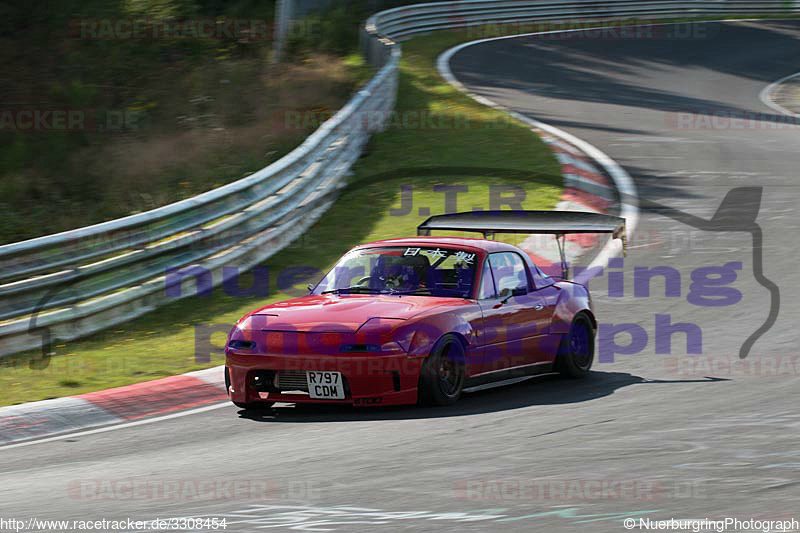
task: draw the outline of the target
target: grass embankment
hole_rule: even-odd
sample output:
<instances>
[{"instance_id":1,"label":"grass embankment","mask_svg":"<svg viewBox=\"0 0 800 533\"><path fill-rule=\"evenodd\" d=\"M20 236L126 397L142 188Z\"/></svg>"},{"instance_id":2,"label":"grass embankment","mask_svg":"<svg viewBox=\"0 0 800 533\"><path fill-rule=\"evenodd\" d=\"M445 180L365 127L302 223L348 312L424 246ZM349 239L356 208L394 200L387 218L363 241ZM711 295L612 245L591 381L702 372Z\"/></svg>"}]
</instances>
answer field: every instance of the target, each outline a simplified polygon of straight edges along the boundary
<instances>
[{"instance_id":1,"label":"grass embankment","mask_svg":"<svg viewBox=\"0 0 800 533\"><path fill-rule=\"evenodd\" d=\"M444 212L444 193L432 191L435 185L467 185L469 191L458 195L458 209L468 210L475 206L489 207L490 185L515 185L527 191L522 206L528 209L553 209L561 192L558 164L544 144L525 125L510 120L502 113L479 105L441 80L435 68L436 57L445 49L469 38L468 33L444 32L406 42L400 73L397 118L387 131L372 138L367 155L356 164L350 188L305 236L264 263L270 268L271 298L231 298L218 289L211 298L190 297L165 307L132 322L83 340L55 346L56 354L45 369L31 370L28 362L39 354L26 354L0 360L0 406L80 393L138 382L221 364L224 357L219 353L211 354L209 363L197 363L195 349L195 325L231 324L254 307L290 297L276 290L276 276L287 268L303 266L326 270L348 249L361 242L414 234L417 224L426 217L419 214L419 208L429 208L431 215ZM414 189L414 207L408 215L396 216L389 210L401 208L401 186L410 186ZM464 168L511 169L516 172L485 171L487 175L465 175ZM219 331L210 338L218 347L224 344L225 334ZM412 125L424 113L435 114L422 126ZM241 278L241 286L249 286L249 274ZM404 129L402 119L408 116L411 126ZM452 170L429 170L433 166ZM298 289L306 283L297 281Z\"/></svg>"}]
</instances>

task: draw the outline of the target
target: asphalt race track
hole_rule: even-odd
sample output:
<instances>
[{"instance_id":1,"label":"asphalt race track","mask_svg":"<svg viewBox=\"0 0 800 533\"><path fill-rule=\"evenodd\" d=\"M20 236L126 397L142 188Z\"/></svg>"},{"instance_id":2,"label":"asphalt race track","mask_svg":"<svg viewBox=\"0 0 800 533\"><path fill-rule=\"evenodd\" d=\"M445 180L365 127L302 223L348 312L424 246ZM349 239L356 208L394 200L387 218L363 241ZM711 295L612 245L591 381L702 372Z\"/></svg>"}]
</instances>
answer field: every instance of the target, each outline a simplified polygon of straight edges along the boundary
<instances>
[{"instance_id":1,"label":"asphalt race track","mask_svg":"<svg viewBox=\"0 0 800 533\"><path fill-rule=\"evenodd\" d=\"M742 345L768 319L771 292L755 279L752 234L739 231L704 231L683 223L673 212L646 203L625 266L624 296L610 296L608 275L591 282L600 322L610 327L638 323L648 333L638 353L615 355L613 363L597 363L589 380L576 382L547 377L468 396L453 408L365 410L284 407L260 419L245 418L232 406L113 431L0 450L0 507L3 515L49 519L146 519L191 516L227 517L229 531L276 529L359 531L446 530L624 531L623 518L783 519L797 517L800 498L800 368L772 373L761 363L734 376L723 366L677 371L676 357L686 354L686 335L672 335L672 355L656 353L656 315L669 315L672 323L693 323L702 331L702 355L737 359ZM778 321L753 344L748 360L771 361L798 354L796 320L800 315L797 267L800 148L797 128L764 126L761 122L784 119L758 99L760 91L771 82L800 69L800 22L705 24L688 39L576 39L528 37L492 41L464 49L451 60L454 74L471 90L515 110L575 134L613 157L633 176L641 198L709 221L730 188L764 187L757 222L763 230L763 275L781 288ZM268 480L269 501L259 501L252 482L242 498L229 495L206 503L189 497L135 497L95 500L75 489L84 479L159 482ZM741 301L727 306L696 305L699 289L689 296L692 271L741 261L733 287L742 293ZM633 295L633 267L672 267L680 273L679 295L666 297L663 278L653 278L650 297ZM486 480L547 480L563 482L567 490L540 495L508 484L503 491ZM714 111L721 117L757 113L756 125L707 124L697 117ZM609 485L600 498L584 480L600 480ZM619 345L628 344L628 334L618 334ZM738 204L752 207L757 196Z\"/></svg>"}]
</instances>

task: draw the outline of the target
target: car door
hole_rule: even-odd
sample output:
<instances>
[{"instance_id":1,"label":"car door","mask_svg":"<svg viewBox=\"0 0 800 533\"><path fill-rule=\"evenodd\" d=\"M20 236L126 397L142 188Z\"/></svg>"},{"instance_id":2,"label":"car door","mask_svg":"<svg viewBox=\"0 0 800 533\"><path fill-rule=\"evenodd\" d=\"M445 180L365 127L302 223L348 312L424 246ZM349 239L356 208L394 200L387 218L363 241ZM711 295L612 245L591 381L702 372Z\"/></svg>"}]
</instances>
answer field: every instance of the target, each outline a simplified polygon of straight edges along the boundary
<instances>
[{"instance_id":1,"label":"car door","mask_svg":"<svg viewBox=\"0 0 800 533\"><path fill-rule=\"evenodd\" d=\"M552 362L555 358L561 337L561 332L556 332L551 329L551 325L560 294L562 290L548 277L544 274L534 265L530 264L531 280L534 288L523 298L535 323L535 342L529 354L531 363L543 363Z\"/></svg>"},{"instance_id":2,"label":"car door","mask_svg":"<svg viewBox=\"0 0 800 533\"><path fill-rule=\"evenodd\" d=\"M536 311L528 305L525 298L530 294L532 288L525 263L520 255L514 252L500 252L489 255L484 266L478 300L483 316L480 332L483 357L483 364L478 366L481 373L493 372L527 364L537 361L537 330Z\"/></svg>"},{"instance_id":3,"label":"car door","mask_svg":"<svg viewBox=\"0 0 800 533\"><path fill-rule=\"evenodd\" d=\"M506 368L507 364L505 360L505 337L498 325L502 323L502 318L505 311L497 305L499 301L488 256L487 256L481 268L481 278L477 293L478 304L481 311L481 317L473 326L478 333L478 346L468 368L468 375L482 374Z\"/></svg>"}]
</instances>

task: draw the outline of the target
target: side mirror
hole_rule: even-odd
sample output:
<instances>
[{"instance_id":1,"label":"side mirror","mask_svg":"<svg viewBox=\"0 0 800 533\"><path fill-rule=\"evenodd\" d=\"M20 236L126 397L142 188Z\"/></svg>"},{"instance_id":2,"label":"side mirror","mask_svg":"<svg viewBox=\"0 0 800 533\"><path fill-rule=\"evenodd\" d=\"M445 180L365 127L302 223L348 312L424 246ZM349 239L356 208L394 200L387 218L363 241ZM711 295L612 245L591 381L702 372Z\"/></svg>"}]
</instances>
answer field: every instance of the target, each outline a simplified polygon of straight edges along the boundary
<instances>
[{"instance_id":1,"label":"side mirror","mask_svg":"<svg viewBox=\"0 0 800 533\"><path fill-rule=\"evenodd\" d=\"M310 294L314 289L314 285L308 283L307 288Z\"/></svg>"},{"instance_id":2,"label":"side mirror","mask_svg":"<svg viewBox=\"0 0 800 533\"><path fill-rule=\"evenodd\" d=\"M509 294L499 303L506 304L511 298L528 294L528 290L522 287L518 287L511 290Z\"/></svg>"}]
</instances>

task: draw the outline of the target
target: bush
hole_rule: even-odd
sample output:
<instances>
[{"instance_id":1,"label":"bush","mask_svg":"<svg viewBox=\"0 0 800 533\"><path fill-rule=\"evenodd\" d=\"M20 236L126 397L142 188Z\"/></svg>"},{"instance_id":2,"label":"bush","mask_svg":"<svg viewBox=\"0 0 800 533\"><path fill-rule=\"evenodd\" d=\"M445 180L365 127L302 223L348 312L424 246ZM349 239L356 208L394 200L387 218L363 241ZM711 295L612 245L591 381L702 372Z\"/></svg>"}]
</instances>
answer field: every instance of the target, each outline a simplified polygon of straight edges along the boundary
<instances>
[{"instance_id":1,"label":"bush","mask_svg":"<svg viewBox=\"0 0 800 533\"><path fill-rule=\"evenodd\" d=\"M368 1L355 1L329 8L319 13L309 15L293 21L293 27L289 30L286 48L288 59L296 59L315 51L322 51L339 55L345 55L358 49L360 28L364 21L369 16Z\"/></svg>"}]
</instances>

